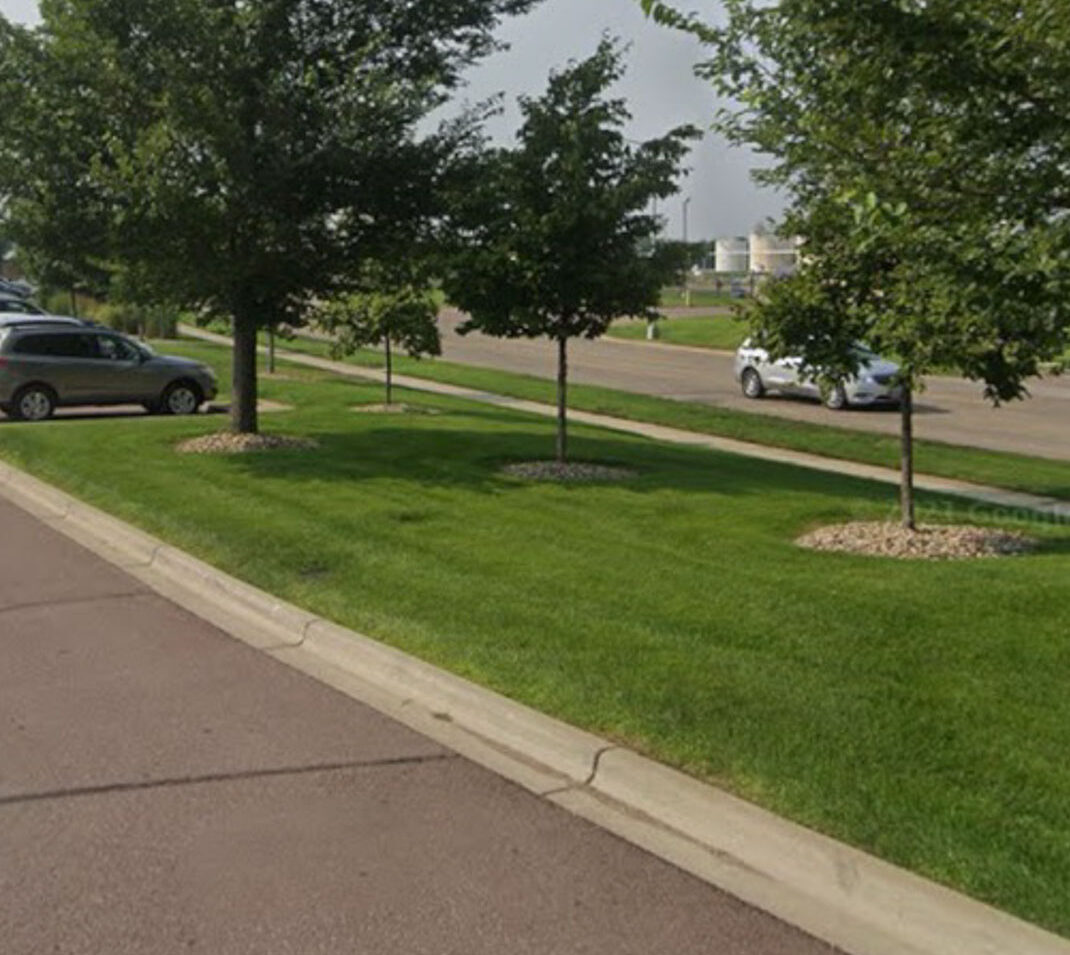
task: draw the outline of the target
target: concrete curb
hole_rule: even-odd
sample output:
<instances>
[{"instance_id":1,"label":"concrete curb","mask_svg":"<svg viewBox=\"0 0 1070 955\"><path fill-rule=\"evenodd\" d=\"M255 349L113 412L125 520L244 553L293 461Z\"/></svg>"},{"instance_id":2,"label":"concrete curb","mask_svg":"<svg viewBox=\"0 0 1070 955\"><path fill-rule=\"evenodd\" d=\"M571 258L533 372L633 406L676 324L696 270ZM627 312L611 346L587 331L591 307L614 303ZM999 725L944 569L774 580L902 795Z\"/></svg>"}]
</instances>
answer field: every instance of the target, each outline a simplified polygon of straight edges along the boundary
<instances>
[{"instance_id":1,"label":"concrete curb","mask_svg":"<svg viewBox=\"0 0 1070 955\"><path fill-rule=\"evenodd\" d=\"M853 955L1070 955L1070 942L892 865L783 819L678 772L316 616L234 578L10 466L0 465L0 494L145 582L148 586L253 647L380 710L497 773Z\"/></svg>"},{"instance_id":2,"label":"concrete curb","mask_svg":"<svg viewBox=\"0 0 1070 955\"><path fill-rule=\"evenodd\" d=\"M738 897L852 953L872 955L936 955L981 955L1070 952L1069 942L891 864L777 816L656 762L622 749L604 754L591 790L636 812L707 851L706 857L682 865Z\"/></svg>"},{"instance_id":3,"label":"concrete curb","mask_svg":"<svg viewBox=\"0 0 1070 955\"><path fill-rule=\"evenodd\" d=\"M696 447L898 486L901 477L897 470L744 441L589 412L569 410L570 421L665 442ZM990 507L1002 508L1024 516L1040 516L1052 520L1070 522L1070 501L923 474L915 474L915 486L920 491L957 497ZM537 402L401 375L394 375L394 385L411 390L474 401L550 418L558 414L555 407ZM366 369L324 358L277 350L278 359L349 377L378 382L384 381L384 373L375 369ZM230 347L233 342L227 337L183 325L178 330L186 336Z\"/></svg>"}]
</instances>

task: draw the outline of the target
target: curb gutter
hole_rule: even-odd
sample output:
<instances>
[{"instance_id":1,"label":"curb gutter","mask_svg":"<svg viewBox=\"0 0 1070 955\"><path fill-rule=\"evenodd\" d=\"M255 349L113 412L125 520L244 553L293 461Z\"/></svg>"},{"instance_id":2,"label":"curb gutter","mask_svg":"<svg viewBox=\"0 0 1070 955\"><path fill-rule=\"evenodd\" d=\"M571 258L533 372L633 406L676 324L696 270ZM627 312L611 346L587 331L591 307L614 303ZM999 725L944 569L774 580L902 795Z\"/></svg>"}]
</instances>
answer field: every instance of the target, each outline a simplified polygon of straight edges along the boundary
<instances>
[{"instance_id":1,"label":"curb gutter","mask_svg":"<svg viewBox=\"0 0 1070 955\"><path fill-rule=\"evenodd\" d=\"M145 583L149 587L254 648L369 705L498 774L852 955L1070 955L1070 941L779 817L678 772L316 616L219 571L209 565L10 466L0 464L0 494Z\"/></svg>"},{"instance_id":2,"label":"curb gutter","mask_svg":"<svg viewBox=\"0 0 1070 955\"><path fill-rule=\"evenodd\" d=\"M893 485L899 485L900 476L897 470L804 452L590 412L569 410L570 421L665 442L701 448ZM988 506L1039 515L1059 521L1070 521L1070 501L925 474L915 474L915 487L921 491L958 497ZM557 409L551 405L395 373L393 380L396 387L474 401L550 418L556 417ZM385 381L385 372L314 356L277 349L276 359L348 377L378 382ZM183 336L229 347L233 345L231 338L186 325L179 325L178 330Z\"/></svg>"}]
</instances>

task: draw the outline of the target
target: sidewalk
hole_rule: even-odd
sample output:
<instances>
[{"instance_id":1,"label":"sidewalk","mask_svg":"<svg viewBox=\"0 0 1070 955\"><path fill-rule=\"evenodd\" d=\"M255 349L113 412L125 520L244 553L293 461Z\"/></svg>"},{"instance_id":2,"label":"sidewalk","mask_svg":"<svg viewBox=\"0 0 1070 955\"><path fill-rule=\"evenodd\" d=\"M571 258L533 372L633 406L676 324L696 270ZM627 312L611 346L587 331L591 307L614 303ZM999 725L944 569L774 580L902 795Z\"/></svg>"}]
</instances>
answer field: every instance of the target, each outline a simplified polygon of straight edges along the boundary
<instances>
[{"instance_id":1,"label":"sidewalk","mask_svg":"<svg viewBox=\"0 0 1070 955\"><path fill-rule=\"evenodd\" d=\"M830 948L508 782L343 695L232 639L4 500L0 502L0 853L0 922L4 955L179 953L439 955L672 952L734 955L828 955Z\"/></svg>"},{"instance_id":2,"label":"sidewalk","mask_svg":"<svg viewBox=\"0 0 1070 955\"><path fill-rule=\"evenodd\" d=\"M889 484L898 485L901 476L897 470L811 454L588 412L569 410L569 421L641 436L660 441L710 449L768 461ZM989 506L1070 522L1070 502L1047 497L919 473L914 479L917 490L959 497ZM474 401L555 419L558 410L551 405L395 374L392 381L399 387ZM276 358L340 375L381 382L386 378L384 372L277 348ZM185 336L227 346L232 344L230 338L182 324L178 330Z\"/></svg>"}]
</instances>

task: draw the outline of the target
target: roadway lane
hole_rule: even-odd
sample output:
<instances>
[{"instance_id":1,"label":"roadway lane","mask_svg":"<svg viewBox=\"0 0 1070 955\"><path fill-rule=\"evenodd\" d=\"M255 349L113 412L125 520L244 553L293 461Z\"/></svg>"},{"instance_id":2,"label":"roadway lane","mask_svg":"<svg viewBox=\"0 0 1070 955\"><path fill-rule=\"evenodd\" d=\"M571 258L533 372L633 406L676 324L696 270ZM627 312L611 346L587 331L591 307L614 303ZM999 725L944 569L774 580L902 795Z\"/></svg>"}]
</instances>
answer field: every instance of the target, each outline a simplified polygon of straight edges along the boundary
<instances>
[{"instance_id":1,"label":"roadway lane","mask_svg":"<svg viewBox=\"0 0 1070 955\"><path fill-rule=\"evenodd\" d=\"M895 410L852 410L834 413L815 402L770 396L760 401L745 400L732 376L732 357L723 353L663 345L648 345L605 338L596 341L576 340L570 343L570 381L595 385L841 427L898 435L899 419ZM981 386L961 379L934 377L917 401L916 435L926 439L1070 461L1070 377L1035 380L1030 399L994 408L983 400ZM463 316L449 309L440 315L445 360L504 369L548 378L556 377L556 355L553 345L545 340L500 340L476 334L460 337L455 331Z\"/></svg>"},{"instance_id":2,"label":"roadway lane","mask_svg":"<svg viewBox=\"0 0 1070 955\"><path fill-rule=\"evenodd\" d=\"M209 955L496 955L693 953L699 955L830 955L833 950L449 752L438 745L222 634L8 503L0 501L0 950L6 955L167 955L200 951Z\"/></svg>"}]
</instances>

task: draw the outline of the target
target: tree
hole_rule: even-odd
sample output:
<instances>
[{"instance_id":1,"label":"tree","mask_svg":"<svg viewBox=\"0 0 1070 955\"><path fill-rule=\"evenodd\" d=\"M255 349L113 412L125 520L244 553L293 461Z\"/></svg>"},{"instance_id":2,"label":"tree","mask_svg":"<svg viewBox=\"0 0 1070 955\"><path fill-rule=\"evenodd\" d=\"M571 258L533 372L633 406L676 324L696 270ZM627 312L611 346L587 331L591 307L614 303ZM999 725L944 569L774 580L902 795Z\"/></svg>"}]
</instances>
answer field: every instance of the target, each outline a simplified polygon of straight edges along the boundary
<instances>
[{"instance_id":1,"label":"tree","mask_svg":"<svg viewBox=\"0 0 1070 955\"><path fill-rule=\"evenodd\" d=\"M365 346L383 346L385 358L386 405L392 404L393 348L403 348L410 357L435 356L441 354L440 336L436 322L439 305L432 288L408 262L400 266L369 265L365 271L365 289L345 295L318 308L315 314L316 324L335 335L334 352L347 355Z\"/></svg>"},{"instance_id":2,"label":"tree","mask_svg":"<svg viewBox=\"0 0 1070 955\"><path fill-rule=\"evenodd\" d=\"M536 0L414 0L405 4L389 0L137 0L44 0L41 29L10 44L12 67L31 82L3 84L3 94L29 116L47 75L71 78L62 89L88 105L51 134L43 120L14 142L32 186L19 191L35 212L46 209L33 188L39 164L86 185L107 215L106 259L140 298L230 316L235 329L232 429L256 432L256 330L301 322L311 303L347 291L365 260L425 228L435 208L440 170L471 133L471 122L459 120L420 137L416 127L447 98L467 66L496 47L491 33L503 15L529 10Z\"/></svg>"},{"instance_id":3,"label":"tree","mask_svg":"<svg viewBox=\"0 0 1070 955\"><path fill-rule=\"evenodd\" d=\"M551 75L547 92L540 99L521 98L522 122L515 148L489 151L473 163L454 213L461 245L447 267L443 284L449 298L471 316L460 332L477 330L499 337L549 337L557 344L557 460L564 463L567 453L567 345L571 337L599 337L617 316L655 317L660 288L672 269L659 251L641 251L658 230L658 221L648 210L652 199L672 196L689 140L698 135L689 126L676 129L664 136L633 147L621 131L629 116L622 100L607 98L607 89L622 76L621 55L613 42L605 39L591 58Z\"/></svg>"},{"instance_id":4,"label":"tree","mask_svg":"<svg viewBox=\"0 0 1070 955\"><path fill-rule=\"evenodd\" d=\"M913 396L933 369L952 368L984 385L985 396L995 402L1025 397L1028 380L1066 349L1070 316L1070 110L1064 94L1070 75L1070 9L1058 0L785 0L773 6L742 0L726 0L726 23L715 29L654 0L641 2L661 22L694 32L710 45L712 56L698 71L739 105L722 111L717 125L734 143L751 146L774 160L754 178L783 189L791 200L781 231L802 237L804 267L796 276L774 284L754 310L758 332L775 355L803 352L805 369L831 380L859 371L852 345L860 340L900 358L903 390L902 523L913 528Z\"/></svg>"},{"instance_id":5,"label":"tree","mask_svg":"<svg viewBox=\"0 0 1070 955\"><path fill-rule=\"evenodd\" d=\"M0 15L0 203L7 236L18 246L21 262L45 289L80 291L103 297L110 282L107 265L107 215L101 190L91 181L90 166L96 146L105 132L99 101L84 81L85 65L51 63L31 31L9 24Z\"/></svg>"}]
</instances>

